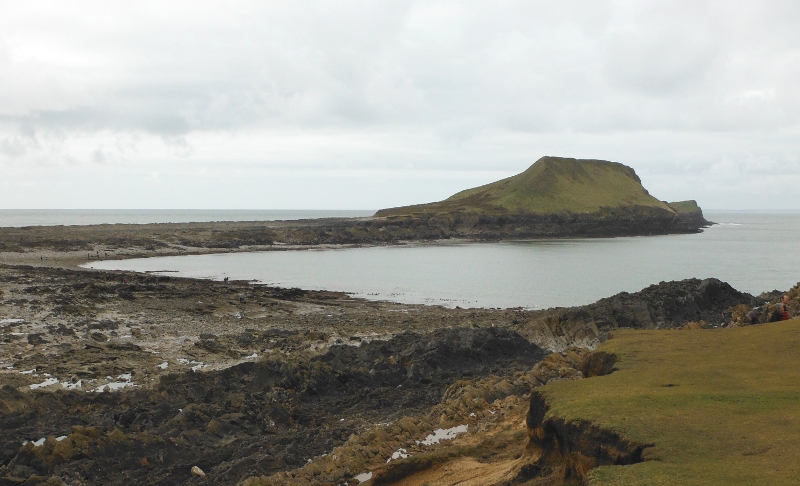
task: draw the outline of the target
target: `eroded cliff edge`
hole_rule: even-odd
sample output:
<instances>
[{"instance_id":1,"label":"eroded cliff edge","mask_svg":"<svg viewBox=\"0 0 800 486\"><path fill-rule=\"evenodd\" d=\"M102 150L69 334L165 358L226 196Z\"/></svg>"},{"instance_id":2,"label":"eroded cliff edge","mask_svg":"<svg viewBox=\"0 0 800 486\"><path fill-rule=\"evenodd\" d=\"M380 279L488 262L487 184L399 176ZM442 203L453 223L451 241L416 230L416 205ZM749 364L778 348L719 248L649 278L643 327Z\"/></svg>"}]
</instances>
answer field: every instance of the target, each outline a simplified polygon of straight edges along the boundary
<instances>
[{"instance_id":1,"label":"eroded cliff edge","mask_svg":"<svg viewBox=\"0 0 800 486\"><path fill-rule=\"evenodd\" d=\"M517 477L517 482L528 481L535 478L546 478L554 482L583 481L589 471L597 467L607 465L627 465L643 462L643 450L650 445L636 443L614 431L602 428L586 420L570 420L550 414L551 407L546 394L534 389L531 393L529 410L526 417L526 423L529 442L527 447L531 462L522 467ZM616 356L602 351L587 353L580 364L582 377L587 378L606 375L615 371Z\"/></svg>"},{"instance_id":2,"label":"eroded cliff edge","mask_svg":"<svg viewBox=\"0 0 800 486\"><path fill-rule=\"evenodd\" d=\"M536 460L522 467L518 476L518 481L525 481L537 478L547 478L553 481L583 481L592 469L601 466L636 464L644 460L643 453L648 444L638 444L613 431L601 428L587 421L569 421L559 417L548 416L549 406L544 395L536 390L531 393L531 405L526 420L529 439L529 452Z\"/></svg>"}]
</instances>

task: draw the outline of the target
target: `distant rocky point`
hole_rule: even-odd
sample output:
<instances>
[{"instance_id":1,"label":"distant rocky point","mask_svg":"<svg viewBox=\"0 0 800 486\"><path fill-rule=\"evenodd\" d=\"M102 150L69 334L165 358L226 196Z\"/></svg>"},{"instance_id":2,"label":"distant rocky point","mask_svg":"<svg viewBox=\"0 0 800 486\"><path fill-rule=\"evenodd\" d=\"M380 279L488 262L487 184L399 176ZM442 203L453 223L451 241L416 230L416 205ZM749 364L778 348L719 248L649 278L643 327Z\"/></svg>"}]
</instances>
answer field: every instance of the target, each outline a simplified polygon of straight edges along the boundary
<instances>
[{"instance_id":1,"label":"distant rocky point","mask_svg":"<svg viewBox=\"0 0 800 486\"><path fill-rule=\"evenodd\" d=\"M459 192L444 201L380 210L374 216L394 224L436 227L453 236L494 238L552 236L611 236L686 233L696 232L711 224L703 216L702 211L694 200L668 203L650 195L633 169L619 163L600 160L566 158L546 156L541 158L525 171L517 175L493 183Z\"/></svg>"}]
</instances>

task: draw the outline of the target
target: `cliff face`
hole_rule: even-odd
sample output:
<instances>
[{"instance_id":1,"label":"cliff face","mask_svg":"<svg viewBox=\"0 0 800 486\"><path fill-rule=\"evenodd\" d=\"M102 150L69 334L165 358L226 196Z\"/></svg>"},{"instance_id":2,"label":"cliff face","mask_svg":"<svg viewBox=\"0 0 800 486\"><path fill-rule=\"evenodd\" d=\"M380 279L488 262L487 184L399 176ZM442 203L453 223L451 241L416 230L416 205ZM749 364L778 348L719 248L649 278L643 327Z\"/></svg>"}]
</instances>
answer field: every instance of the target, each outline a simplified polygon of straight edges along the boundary
<instances>
[{"instance_id":1,"label":"cliff face","mask_svg":"<svg viewBox=\"0 0 800 486\"><path fill-rule=\"evenodd\" d=\"M627 465L643 462L643 451L648 445L635 443L613 431L603 429L586 421L568 421L558 417L549 417L548 412L550 408L544 395L535 389L531 394L530 407L526 420L529 442L529 453L537 459L522 469L518 477L519 482L536 478L544 477L552 481L582 481L591 469L605 465Z\"/></svg>"},{"instance_id":2,"label":"cliff face","mask_svg":"<svg viewBox=\"0 0 800 486\"><path fill-rule=\"evenodd\" d=\"M696 232L710 223L703 218L702 212L694 201L667 203L651 197L632 168L614 162L550 157L543 157L521 174L486 185L460 192L443 201L433 203L386 209L376 212L376 223L391 226L422 226L428 234L434 228L450 236L467 237L508 238L582 236L618 236Z\"/></svg>"},{"instance_id":3,"label":"cliff face","mask_svg":"<svg viewBox=\"0 0 800 486\"><path fill-rule=\"evenodd\" d=\"M689 225L703 226L707 226L710 224L704 217L701 209L694 200L667 203L676 213L680 220Z\"/></svg>"}]
</instances>

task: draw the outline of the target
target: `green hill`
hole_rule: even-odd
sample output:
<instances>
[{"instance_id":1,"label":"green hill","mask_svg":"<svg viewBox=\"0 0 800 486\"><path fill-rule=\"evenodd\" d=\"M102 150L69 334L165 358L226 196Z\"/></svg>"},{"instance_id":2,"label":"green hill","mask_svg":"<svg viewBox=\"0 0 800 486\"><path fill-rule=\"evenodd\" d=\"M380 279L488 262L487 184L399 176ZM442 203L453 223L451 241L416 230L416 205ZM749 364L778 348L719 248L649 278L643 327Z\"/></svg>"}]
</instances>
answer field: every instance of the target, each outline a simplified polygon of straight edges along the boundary
<instances>
[{"instance_id":1,"label":"green hill","mask_svg":"<svg viewBox=\"0 0 800 486\"><path fill-rule=\"evenodd\" d=\"M598 160L587 160L546 156L541 158L525 171L517 175L486 185L462 191L441 202L386 209L377 212L376 216L405 216L422 214L462 212L557 214L570 213L592 213L608 208L643 207L657 208L676 215L676 211L666 203L651 196L641 183L634 170L620 163Z\"/></svg>"},{"instance_id":2,"label":"green hill","mask_svg":"<svg viewBox=\"0 0 800 486\"><path fill-rule=\"evenodd\" d=\"M552 157L540 158L523 173L493 183L462 191L444 201L379 210L370 223L392 239L431 239L457 237L486 239L593 236L603 237L697 232L708 224L694 200L668 204L648 194L633 169L622 164L608 161Z\"/></svg>"}]
</instances>

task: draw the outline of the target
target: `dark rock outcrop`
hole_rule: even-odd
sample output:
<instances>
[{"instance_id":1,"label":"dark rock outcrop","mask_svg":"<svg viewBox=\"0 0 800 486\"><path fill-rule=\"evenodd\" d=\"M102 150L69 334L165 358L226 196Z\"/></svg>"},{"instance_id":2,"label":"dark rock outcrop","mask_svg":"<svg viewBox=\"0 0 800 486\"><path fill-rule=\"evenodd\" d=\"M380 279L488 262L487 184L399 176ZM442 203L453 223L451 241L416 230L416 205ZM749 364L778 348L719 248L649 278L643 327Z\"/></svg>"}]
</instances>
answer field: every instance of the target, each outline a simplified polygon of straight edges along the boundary
<instances>
[{"instance_id":1,"label":"dark rock outcrop","mask_svg":"<svg viewBox=\"0 0 800 486\"><path fill-rule=\"evenodd\" d=\"M698 321L703 320L711 324L723 325L723 314L729 308L739 304L758 305L761 301L752 295L738 291L729 284L714 278L707 279L689 279L680 281L664 282L649 286L638 292L631 294L624 292L587 306L597 321L616 324L616 327L629 327L647 329L676 328L690 321Z\"/></svg>"},{"instance_id":2,"label":"dark rock outcrop","mask_svg":"<svg viewBox=\"0 0 800 486\"><path fill-rule=\"evenodd\" d=\"M570 308L559 308L533 313L528 321L516 327L524 335L539 345L554 350L563 350L572 345L592 347L606 339L612 330L622 328L649 329L668 329L677 328L693 321L705 321L711 328L727 324L729 310L738 305L755 306L763 304L764 300L736 290L727 283L712 278L703 280L695 279L659 283L634 293L623 292L588 305Z\"/></svg>"},{"instance_id":3,"label":"dark rock outcrop","mask_svg":"<svg viewBox=\"0 0 800 486\"><path fill-rule=\"evenodd\" d=\"M192 484L191 466L202 468L211 484L233 484L247 475L259 475L294 468L346 441L362 422L392 420L430 408L441 400L443 394L456 380L529 369L547 353L512 331L498 328L454 328L437 330L427 335L407 332L387 341L373 341L356 346L334 345L324 355L291 361L248 362L219 371L166 375L154 391L136 390L113 393L55 392L20 392L8 386L0 390L0 427L5 433L0 439L0 481L24 480L34 475L76 478L87 484ZM40 446L22 441L50 437Z\"/></svg>"}]
</instances>

